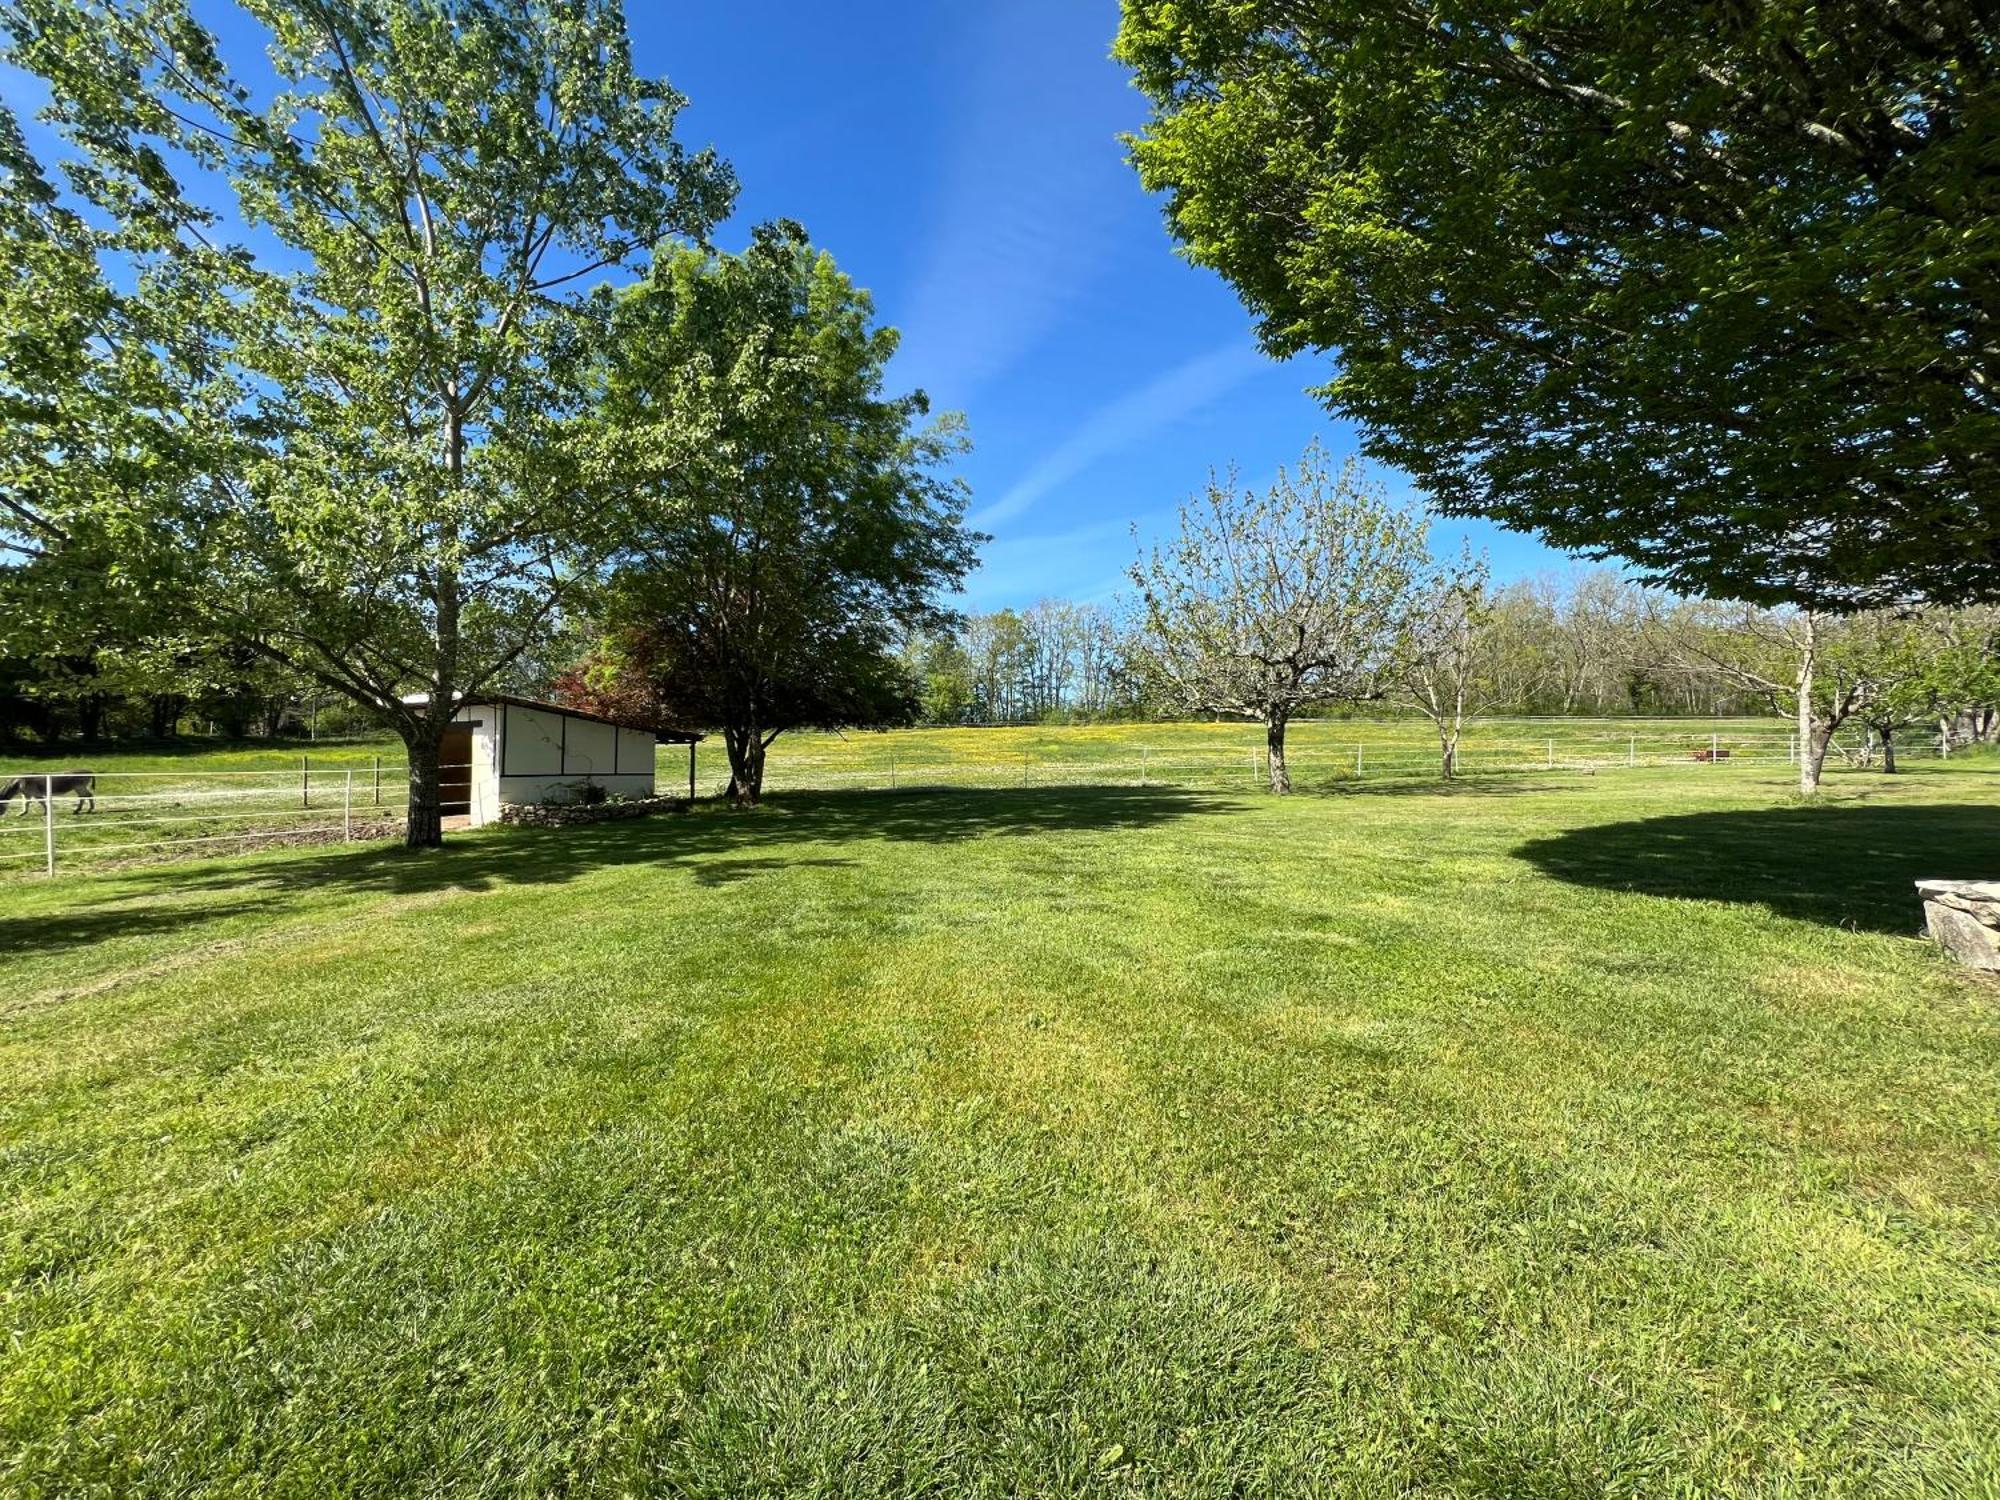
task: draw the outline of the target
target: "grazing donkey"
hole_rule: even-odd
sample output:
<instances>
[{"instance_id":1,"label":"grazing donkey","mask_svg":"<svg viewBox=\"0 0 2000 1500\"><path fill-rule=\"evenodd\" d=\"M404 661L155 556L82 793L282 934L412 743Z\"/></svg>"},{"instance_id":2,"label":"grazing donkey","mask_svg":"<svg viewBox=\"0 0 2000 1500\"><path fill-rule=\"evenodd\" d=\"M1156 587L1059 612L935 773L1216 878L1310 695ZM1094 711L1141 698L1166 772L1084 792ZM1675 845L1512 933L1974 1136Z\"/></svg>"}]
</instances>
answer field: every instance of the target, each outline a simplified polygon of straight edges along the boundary
<instances>
[{"instance_id":1,"label":"grazing donkey","mask_svg":"<svg viewBox=\"0 0 2000 1500\"><path fill-rule=\"evenodd\" d=\"M71 812L95 811L94 774L87 771L48 774L33 774L20 776L0 787L0 815L4 813L9 802L17 796L22 800L21 816L28 816L32 803L43 802L47 798L74 795L77 800Z\"/></svg>"}]
</instances>

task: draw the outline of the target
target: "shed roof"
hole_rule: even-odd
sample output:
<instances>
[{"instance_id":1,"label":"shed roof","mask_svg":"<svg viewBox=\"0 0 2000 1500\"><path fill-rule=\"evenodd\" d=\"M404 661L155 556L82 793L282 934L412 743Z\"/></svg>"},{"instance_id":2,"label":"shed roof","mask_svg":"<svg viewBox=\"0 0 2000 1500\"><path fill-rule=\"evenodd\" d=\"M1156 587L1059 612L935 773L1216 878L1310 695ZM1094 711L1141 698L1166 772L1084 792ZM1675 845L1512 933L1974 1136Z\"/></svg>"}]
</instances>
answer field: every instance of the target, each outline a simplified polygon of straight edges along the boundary
<instances>
[{"instance_id":1,"label":"shed roof","mask_svg":"<svg viewBox=\"0 0 2000 1500\"><path fill-rule=\"evenodd\" d=\"M604 715L557 703L510 694L482 692L458 698L459 708L480 704L510 705L605 724L624 729L653 734L658 742L692 744L704 738L701 733L685 729L665 728ZM413 703L428 702L428 695L418 694L406 697L403 701Z\"/></svg>"}]
</instances>

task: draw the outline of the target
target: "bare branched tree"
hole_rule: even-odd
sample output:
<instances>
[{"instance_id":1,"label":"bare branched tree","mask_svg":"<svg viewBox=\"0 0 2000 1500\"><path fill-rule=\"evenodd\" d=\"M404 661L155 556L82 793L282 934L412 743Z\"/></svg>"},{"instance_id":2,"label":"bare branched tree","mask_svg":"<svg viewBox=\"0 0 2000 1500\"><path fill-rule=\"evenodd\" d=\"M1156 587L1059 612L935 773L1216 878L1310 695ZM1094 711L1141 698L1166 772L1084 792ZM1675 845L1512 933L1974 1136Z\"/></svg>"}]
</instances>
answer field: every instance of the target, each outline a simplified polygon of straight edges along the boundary
<instances>
[{"instance_id":1,"label":"bare branched tree","mask_svg":"<svg viewBox=\"0 0 2000 1500\"><path fill-rule=\"evenodd\" d=\"M1203 494L1180 507L1178 536L1137 562L1130 572L1142 601L1144 665L1165 702L1182 711L1244 715L1265 726L1271 791L1283 794L1292 789L1285 758L1286 725L1307 704L1371 700L1387 692L1417 630L1434 574L1424 519L1390 503L1379 485L1366 482L1352 460L1337 471L1315 443L1292 472L1281 471L1269 491L1259 494L1239 487L1235 474L1212 479Z\"/></svg>"},{"instance_id":2,"label":"bare branched tree","mask_svg":"<svg viewBox=\"0 0 2000 1500\"><path fill-rule=\"evenodd\" d=\"M1708 608L1690 606L1659 616L1663 651L1681 664L1764 699L1775 713L1795 715L1800 793L1816 796L1834 735L1853 718L1866 716L1871 705L1900 698L1906 680L1922 669L1922 655L1902 648L1900 631L1882 632L1866 623L1874 617L1837 617L1804 610L1773 610L1739 605Z\"/></svg>"},{"instance_id":3,"label":"bare branched tree","mask_svg":"<svg viewBox=\"0 0 2000 1500\"><path fill-rule=\"evenodd\" d=\"M1483 562L1466 555L1455 568L1437 571L1399 678L1400 698L1430 719L1439 739L1441 777L1451 779L1457 769L1457 749L1467 718L1488 711L1496 703L1505 675L1496 669L1492 606L1486 587L1487 571Z\"/></svg>"}]
</instances>

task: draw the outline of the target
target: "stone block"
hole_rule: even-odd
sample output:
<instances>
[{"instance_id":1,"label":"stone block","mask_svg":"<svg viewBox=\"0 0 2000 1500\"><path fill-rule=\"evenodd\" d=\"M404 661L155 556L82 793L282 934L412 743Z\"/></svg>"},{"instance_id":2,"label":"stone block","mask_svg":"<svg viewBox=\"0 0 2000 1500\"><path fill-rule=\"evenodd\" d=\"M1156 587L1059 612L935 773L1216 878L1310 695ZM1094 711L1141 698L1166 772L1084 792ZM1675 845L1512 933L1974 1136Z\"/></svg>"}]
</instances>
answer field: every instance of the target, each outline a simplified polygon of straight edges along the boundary
<instances>
[{"instance_id":1,"label":"stone block","mask_svg":"<svg viewBox=\"0 0 2000 1500\"><path fill-rule=\"evenodd\" d=\"M2000 882L1935 880L1917 881L1928 934L1960 964L1983 971L2000 971Z\"/></svg>"}]
</instances>

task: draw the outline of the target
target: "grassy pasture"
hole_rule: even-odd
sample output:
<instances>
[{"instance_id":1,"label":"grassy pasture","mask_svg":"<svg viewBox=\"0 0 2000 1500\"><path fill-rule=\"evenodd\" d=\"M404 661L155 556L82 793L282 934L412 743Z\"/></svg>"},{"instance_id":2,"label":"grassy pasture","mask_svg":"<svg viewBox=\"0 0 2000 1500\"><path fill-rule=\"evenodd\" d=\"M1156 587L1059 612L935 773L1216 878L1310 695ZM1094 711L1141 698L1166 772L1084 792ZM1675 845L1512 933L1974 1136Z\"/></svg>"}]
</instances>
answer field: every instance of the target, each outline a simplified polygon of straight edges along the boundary
<instances>
[{"instance_id":1,"label":"grassy pasture","mask_svg":"<svg viewBox=\"0 0 2000 1500\"><path fill-rule=\"evenodd\" d=\"M884 733L806 734L782 736L773 749L766 776L773 788L826 789L858 785L1009 785L1104 779L1161 781L1205 785L1256 786L1262 779L1263 729L1253 724L1220 722L902 730ZM1469 727L1460 745L1460 765L1466 772L1507 772L1636 764L1692 766L1695 749L1726 748L1734 762L1785 763L1790 727L1777 719L1511 719L1480 720ZM1435 734L1426 721L1407 717L1305 720L1290 727L1286 754L1297 785L1328 787L1381 776L1434 776L1440 759ZM719 744L703 744L698 753L698 778L705 791L727 783L727 764Z\"/></svg>"},{"instance_id":2,"label":"grassy pasture","mask_svg":"<svg viewBox=\"0 0 2000 1500\"><path fill-rule=\"evenodd\" d=\"M68 753L58 759L0 761L0 778L84 765L100 774L98 813L58 820L58 859L147 860L231 851L239 839L288 838L305 830L338 837L349 818L360 835L393 833L406 788L402 747L392 739L229 746L193 742L163 750ZM1236 790L1261 784L1262 731L1246 724L1123 724L787 735L773 749L767 781L773 790L1160 783ZM1628 761L1703 773L1692 752L1714 746L1730 751L1727 774L1786 762L1789 728L1779 720L1499 719L1474 724L1461 745L1460 767L1470 774L1513 774L1594 767L1623 771ZM1293 727L1288 750L1297 784L1325 788L1388 778L1432 778L1439 756L1429 725L1407 717L1304 722ZM0 879L41 874L45 829L17 805L0 822ZM729 770L718 739L697 750L697 786L705 796L723 791ZM658 757L662 789L686 785L686 750L668 745ZM1911 745L1908 759L1928 753Z\"/></svg>"},{"instance_id":3,"label":"grassy pasture","mask_svg":"<svg viewBox=\"0 0 2000 1500\"><path fill-rule=\"evenodd\" d=\"M210 745L197 740L173 747L117 752L69 752L57 760L0 759L0 782L76 767L97 773L96 811L74 816L74 797L58 796L55 813L59 864L84 857L93 864L228 853L261 840L384 834L401 815L407 794L406 765L399 741L370 739L282 745ZM17 801L0 812L0 879L40 878L45 864L44 809Z\"/></svg>"},{"instance_id":4,"label":"grassy pasture","mask_svg":"<svg viewBox=\"0 0 2000 1500\"><path fill-rule=\"evenodd\" d=\"M10 1344L0 1367L0 1493L31 1495L1984 1494L2000 1488L2000 993L1914 939L1916 875L1992 871L2000 808L1993 762L1971 759L1893 777L1836 775L1824 807L1791 801L1782 765L1338 784L1281 803L1240 786L1060 785L777 795L767 807L565 830L489 830L424 858L361 845L64 877L0 889L0 1267Z\"/></svg>"}]
</instances>

